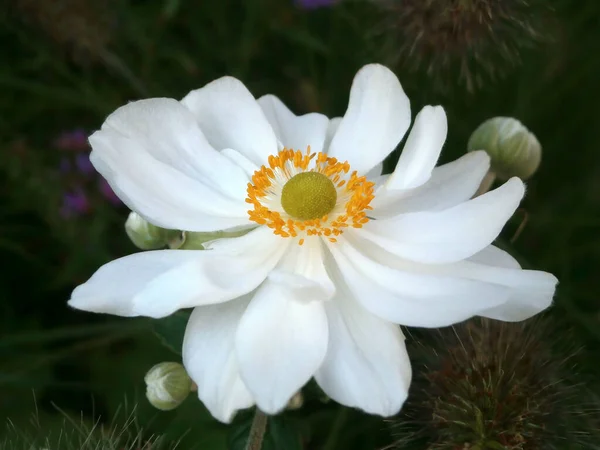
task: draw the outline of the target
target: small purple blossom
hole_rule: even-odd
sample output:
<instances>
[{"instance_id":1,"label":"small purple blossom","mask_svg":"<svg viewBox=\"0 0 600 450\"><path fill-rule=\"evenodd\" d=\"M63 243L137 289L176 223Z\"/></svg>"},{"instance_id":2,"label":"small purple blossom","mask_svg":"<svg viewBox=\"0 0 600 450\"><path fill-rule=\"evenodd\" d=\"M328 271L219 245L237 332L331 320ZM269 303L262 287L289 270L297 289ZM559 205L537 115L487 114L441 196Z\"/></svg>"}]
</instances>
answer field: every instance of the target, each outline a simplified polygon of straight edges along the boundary
<instances>
[{"instance_id":1,"label":"small purple blossom","mask_svg":"<svg viewBox=\"0 0 600 450\"><path fill-rule=\"evenodd\" d=\"M105 179L101 179L99 183L99 190L102 195L113 205L121 205L122 203L118 196L114 192L108 183Z\"/></svg>"},{"instance_id":2,"label":"small purple blossom","mask_svg":"<svg viewBox=\"0 0 600 450\"><path fill-rule=\"evenodd\" d=\"M63 218L70 218L84 214L90 211L91 207L88 197L82 189L78 187L78 189L65 193L63 197L63 202L60 213Z\"/></svg>"},{"instance_id":3,"label":"small purple blossom","mask_svg":"<svg viewBox=\"0 0 600 450\"><path fill-rule=\"evenodd\" d=\"M95 173L95 169L90 160L89 153L81 153L76 156L75 162L76 166L80 173L86 175L90 175Z\"/></svg>"},{"instance_id":4,"label":"small purple blossom","mask_svg":"<svg viewBox=\"0 0 600 450\"><path fill-rule=\"evenodd\" d=\"M96 171L90 160L90 148L87 133L82 128L62 133L54 142L55 147L71 154L63 154L59 162L58 173L66 179L62 203L59 213L65 219L81 216L91 211L94 201L99 201L98 194L109 203L115 206L121 206L122 202L113 191L110 186Z\"/></svg>"},{"instance_id":5,"label":"small purple blossom","mask_svg":"<svg viewBox=\"0 0 600 450\"><path fill-rule=\"evenodd\" d=\"M340 0L294 0L295 5L302 9L309 10L316 9L324 7L331 7Z\"/></svg>"}]
</instances>

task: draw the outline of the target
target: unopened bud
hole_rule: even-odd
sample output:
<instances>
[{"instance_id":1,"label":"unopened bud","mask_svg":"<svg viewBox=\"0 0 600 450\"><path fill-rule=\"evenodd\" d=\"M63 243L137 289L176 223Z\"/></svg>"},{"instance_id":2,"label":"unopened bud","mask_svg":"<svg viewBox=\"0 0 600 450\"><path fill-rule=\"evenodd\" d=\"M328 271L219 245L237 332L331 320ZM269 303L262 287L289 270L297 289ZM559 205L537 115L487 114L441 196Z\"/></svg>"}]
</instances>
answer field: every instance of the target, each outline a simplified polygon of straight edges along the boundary
<instances>
[{"instance_id":1,"label":"unopened bud","mask_svg":"<svg viewBox=\"0 0 600 450\"><path fill-rule=\"evenodd\" d=\"M296 410L302 407L303 403L304 403L304 399L303 395L301 391L299 391L288 401L287 408L289 410Z\"/></svg>"},{"instance_id":2,"label":"unopened bud","mask_svg":"<svg viewBox=\"0 0 600 450\"><path fill-rule=\"evenodd\" d=\"M180 405L188 396L194 386L193 382L182 365L175 362L164 362L156 365L149 370L144 379L147 386L146 395L150 403L156 408L165 411L174 409Z\"/></svg>"},{"instance_id":3,"label":"unopened bud","mask_svg":"<svg viewBox=\"0 0 600 450\"><path fill-rule=\"evenodd\" d=\"M131 212L128 217L125 224L125 229L128 236L134 245L143 250L149 250L158 249L166 246L172 241L177 239L182 233L175 230L169 230L158 227L150 223L135 212Z\"/></svg>"},{"instance_id":4,"label":"unopened bud","mask_svg":"<svg viewBox=\"0 0 600 450\"><path fill-rule=\"evenodd\" d=\"M523 124L514 118L504 117L496 117L483 122L472 134L468 143L468 151L485 150L491 158L491 170L500 180L506 180L514 176L519 177L524 180L530 178L536 171L541 161L542 148L535 135L528 130Z\"/></svg>"}]
</instances>

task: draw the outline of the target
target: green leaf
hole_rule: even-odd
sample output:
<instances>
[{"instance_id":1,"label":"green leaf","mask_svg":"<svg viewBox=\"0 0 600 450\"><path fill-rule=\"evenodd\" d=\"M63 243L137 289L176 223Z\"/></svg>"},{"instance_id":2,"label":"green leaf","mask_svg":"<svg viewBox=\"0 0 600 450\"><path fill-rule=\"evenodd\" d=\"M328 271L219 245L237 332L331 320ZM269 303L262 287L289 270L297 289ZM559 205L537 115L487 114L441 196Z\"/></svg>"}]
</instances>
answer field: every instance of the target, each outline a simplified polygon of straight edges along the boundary
<instances>
[{"instance_id":1,"label":"green leaf","mask_svg":"<svg viewBox=\"0 0 600 450\"><path fill-rule=\"evenodd\" d=\"M244 420L238 420L232 425L229 433L227 437L227 448L230 450L245 450L252 422L252 415L244 415ZM263 445L263 450L269 450L267 446Z\"/></svg>"},{"instance_id":2,"label":"green leaf","mask_svg":"<svg viewBox=\"0 0 600 450\"><path fill-rule=\"evenodd\" d=\"M153 321L153 328L155 333L158 337L163 345L164 345L176 354L181 355L183 341L185 330L191 311L187 310L188 311L179 311L163 319L158 319Z\"/></svg>"},{"instance_id":3,"label":"green leaf","mask_svg":"<svg viewBox=\"0 0 600 450\"><path fill-rule=\"evenodd\" d=\"M282 416L269 417L264 441L261 450L303 450L302 439L299 425L296 421L288 417ZM245 450L252 423L253 414L249 414L232 426L227 441L227 448L230 450Z\"/></svg>"},{"instance_id":4,"label":"green leaf","mask_svg":"<svg viewBox=\"0 0 600 450\"><path fill-rule=\"evenodd\" d=\"M267 436L272 441L274 450L302 450L302 439L298 425L291 419L283 417L274 417L269 422L267 432Z\"/></svg>"}]
</instances>

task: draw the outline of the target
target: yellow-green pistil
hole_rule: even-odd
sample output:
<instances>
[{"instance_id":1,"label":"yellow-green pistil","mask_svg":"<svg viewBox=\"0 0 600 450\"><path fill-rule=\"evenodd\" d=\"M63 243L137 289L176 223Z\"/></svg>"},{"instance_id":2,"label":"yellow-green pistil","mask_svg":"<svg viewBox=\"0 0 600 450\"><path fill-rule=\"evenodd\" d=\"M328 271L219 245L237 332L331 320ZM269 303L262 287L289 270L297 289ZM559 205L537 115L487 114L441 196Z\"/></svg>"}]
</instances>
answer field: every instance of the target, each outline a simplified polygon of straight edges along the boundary
<instances>
[{"instance_id":1,"label":"yellow-green pistil","mask_svg":"<svg viewBox=\"0 0 600 450\"><path fill-rule=\"evenodd\" d=\"M296 175L286 182L282 190L281 199L281 203L284 210L292 217L299 220L311 220L318 219L326 215L332 211L336 204L337 198L337 191L332 181L325 175L318 172L304 172Z\"/></svg>"}]
</instances>

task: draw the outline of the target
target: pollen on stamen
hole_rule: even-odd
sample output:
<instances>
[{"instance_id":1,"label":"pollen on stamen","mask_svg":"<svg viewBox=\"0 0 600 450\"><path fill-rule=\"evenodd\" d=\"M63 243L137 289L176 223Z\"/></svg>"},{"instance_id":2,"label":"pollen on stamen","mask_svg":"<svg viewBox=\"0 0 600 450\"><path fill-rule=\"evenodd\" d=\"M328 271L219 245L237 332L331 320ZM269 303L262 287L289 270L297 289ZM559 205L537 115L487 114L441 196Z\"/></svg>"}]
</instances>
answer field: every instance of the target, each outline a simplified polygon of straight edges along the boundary
<instances>
[{"instance_id":1,"label":"pollen on stamen","mask_svg":"<svg viewBox=\"0 0 600 450\"><path fill-rule=\"evenodd\" d=\"M346 161L342 162L323 153L311 153L309 146L305 152L283 148L277 155L268 156L268 166L263 166L253 174L251 181L248 185L246 202L254 207L248 211L249 218L257 224L265 225L272 229L274 234L285 238L290 237L305 236L298 240L298 245L303 245L307 236L324 236L331 242L338 242L334 236L340 236L347 227L360 228L370 220L364 211L371 209L370 204L374 197L374 184L351 170L350 164ZM315 172L328 178L338 194L335 202L322 211L332 208L330 212L319 217L302 220L289 215L282 203L282 191L288 181L297 175L305 172ZM310 184L313 178L309 177L304 179L307 190L305 195L324 195L323 191ZM302 201L306 201L301 192L294 195ZM313 197L316 205L323 201L317 197ZM315 182L323 183L322 179L317 177ZM300 189L304 186L300 183Z\"/></svg>"}]
</instances>

